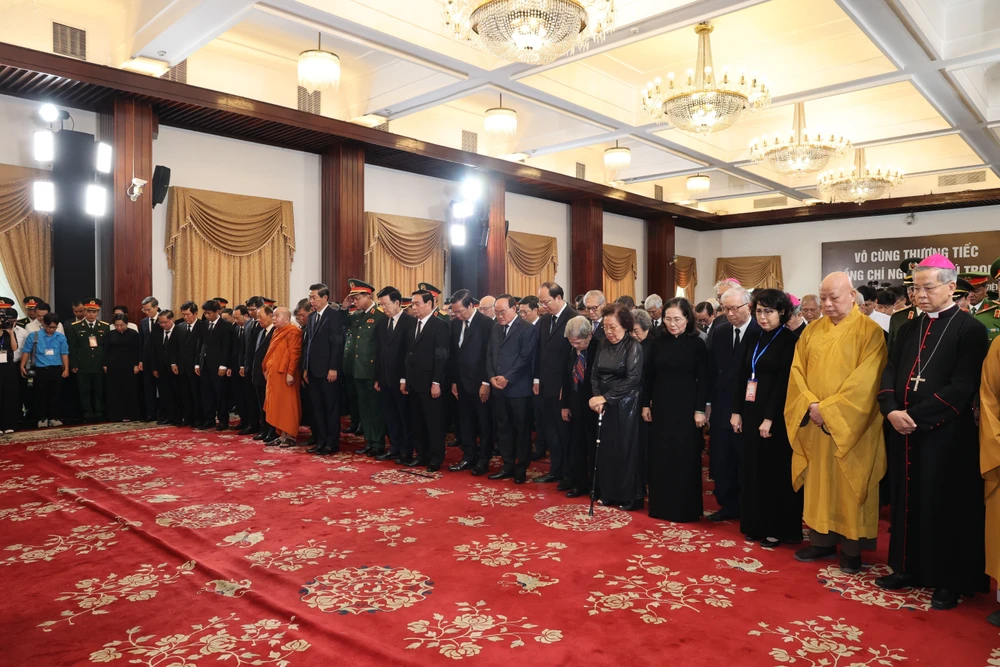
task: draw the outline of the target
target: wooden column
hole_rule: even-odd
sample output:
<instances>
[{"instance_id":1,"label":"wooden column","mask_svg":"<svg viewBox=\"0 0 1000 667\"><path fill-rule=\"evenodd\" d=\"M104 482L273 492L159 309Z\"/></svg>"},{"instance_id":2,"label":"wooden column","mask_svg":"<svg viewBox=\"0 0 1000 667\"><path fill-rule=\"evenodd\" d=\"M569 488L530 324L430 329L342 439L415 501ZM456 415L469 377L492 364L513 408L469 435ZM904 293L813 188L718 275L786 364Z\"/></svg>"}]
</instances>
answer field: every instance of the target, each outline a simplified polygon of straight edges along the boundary
<instances>
[{"instance_id":1,"label":"wooden column","mask_svg":"<svg viewBox=\"0 0 1000 667\"><path fill-rule=\"evenodd\" d=\"M664 301L674 297L676 292L674 271L675 243L675 224L673 219L669 217L660 217L646 220L647 230L647 295L655 293L660 295Z\"/></svg>"},{"instance_id":2,"label":"wooden column","mask_svg":"<svg viewBox=\"0 0 1000 667\"><path fill-rule=\"evenodd\" d=\"M580 294L592 289L603 289L603 209L600 201L588 199L573 201L571 207L571 218L570 243L572 251L571 257L570 286L573 291L566 294L568 299L571 295Z\"/></svg>"},{"instance_id":3,"label":"wooden column","mask_svg":"<svg viewBox=\"0 0 1000 667\"><path fill-rule=\"evenodd\" d=\"M341 143L322 155L321 162L322 201L321 212L322 280L330 287L333 299L340 300L347 292L347 282L349 278L365 279L364 255L365 249L364 222L364 148L361 144ZM311 240L300 240L299 243L307 243Z\"/></svg>"},{"instance_id":4,"label":"wooden column","mask_svg":"<svg viewBox=\"0 0 1000 667\"><path fill-rule=\"evenodd\" d=\"M102 179L111 192L108 214L97 222L97 240L100 250L101 297L104 303L101 317L109 321L113 304L128 306L131 319L139 319L142 298L152 295L152 217L153 179L152 146L157 123L150 104L129 99L116 99L99 114L98 139L112 145L113 164L112 173ZM126 195L134 177L148 181L141 196L134 202Z\"/></svg>"},{"instance_id":5,"label":"wooden column","mask_svg":"<svg viewBox=\"0 0 1000 667\"><path fill-rule=\"evenodd\" d=\"M495 175L486 178L484 197L490 206L488 219L489 233L488 243L479 264L479 296L488 295L496 296L506 292L506 227L505 204L505 183L503 177ZM469 238L468 243L479 243L479 238Z\"/></svg>"}]
</instances>

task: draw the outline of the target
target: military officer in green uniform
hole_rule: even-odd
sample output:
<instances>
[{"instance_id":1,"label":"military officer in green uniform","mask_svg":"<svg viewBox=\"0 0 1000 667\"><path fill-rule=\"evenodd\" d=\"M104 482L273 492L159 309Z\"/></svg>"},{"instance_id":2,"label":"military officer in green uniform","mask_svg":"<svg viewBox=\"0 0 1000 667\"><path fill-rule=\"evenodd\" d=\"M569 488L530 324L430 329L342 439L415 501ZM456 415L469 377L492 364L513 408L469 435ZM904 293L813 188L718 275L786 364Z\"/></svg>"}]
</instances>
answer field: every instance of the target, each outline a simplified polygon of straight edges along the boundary
<instances>
[{"instance_id":1,"label":"military officer in green uniform","mask_svg":"<svg viewBox=\"0 0 1000 667\"><path fill-rule=\"evenodd\" d=\"M989 338L991 341L1000 336L1000 303L986 299L985 294L989 283L1000 280L1000 257L991 265L989 274L981 274L978 285L975 279L969 281L974 287L979 289L984 296L978 305L978 310L973 317L986 326ZM971 291L970 296L976 293Z\"/></svg>"},{"instance_id":2,"label":"military officer in green uniform","mask_svg":"<svg viewBox=\"0 0 1000 667\"><path fill-rule=\"evenodd\" d=\"M907 258L900 263L900 268L905 274L903 281L903 285L907 290L907 298L908 306L892 314L890 321L887 339L887 345L891 348L899 329L906 321L911 320L920 315L921 311L912 303L912 298L911 291L913 282L912 273L912 268L918 264L921 260L917 258Z\"/></svg>"},{"instance_id":3,"label":"military officer in green uniform","mask_svg":"<svg viewBox=\"0 0 1000 667\"><path fill-rule=\"evenodd\" d=\"M344 370L345 380L343 384L342 403L342 413L345 408L349 418L349 426L340 432L358 435L363 435L363 424L358 400L357 389L354 380L354 364L347 361L355 359L356 349L353 329L350 324L357 307L346 299L340 305L341 310L346 310L344 317L345 329Z\"/></svg>"},{"instance_id":4,"label":"military officer in green uniform","mask_svg":"<svg viewBox=\"0 0 1000 667\"><path fill-rule=\"evenodd\" d=\"M957 278L956 283L956 288L953 294L953 299L956 304L962 310L969 312L969 293L973 290L972 285L962 278Z\"/></svg>"},{"instance_id":5,"label":"military officer in green uniform","mask_svg":"<svg viewBox=\"0 0 1000 667\"><path fill-rule=\"evenodd\" d=\"M101 421L104 416L104 350L105 338L110 332L110 325L98 319L102 301L96 297L84 300L85 315L84 319L71 325L67 335L71 371L75 376L85 420Z\"/></svg>"},{"instance_id":6,"label":"military officer in green uniform","mask_svg":"<svg viewBox=\"0 0 1000 667\"><path fill-rule=\"evenodd\" d=\"M374 457L384 453L385 439L385 422L380 406L379 396L374 387L376 379L375 361L376 347L376 336L378 328L386 325L387 317L375 307L373 296L374 290L373 286L359 279L349 279L349 292L341 307L354 306L354 310L347 318L348 333L352 341L352 353L349 357L345 348L345 371L353 378L362 428L366 445L355 452Z\"/></svg>"},{"instance_id":7,"label":"military officer in green uniform","mask_svg":"<svg viewBox=\"0 0 1000 667\"><path fill-rule=\"evenodd\" d=\"M17 320L15 325L22 327L27 327L28 324L36 319L36 306L43 301L40 298L35 296L26 296L22 301L26 315L25 317Z\"/></svg>"}]
</instances>

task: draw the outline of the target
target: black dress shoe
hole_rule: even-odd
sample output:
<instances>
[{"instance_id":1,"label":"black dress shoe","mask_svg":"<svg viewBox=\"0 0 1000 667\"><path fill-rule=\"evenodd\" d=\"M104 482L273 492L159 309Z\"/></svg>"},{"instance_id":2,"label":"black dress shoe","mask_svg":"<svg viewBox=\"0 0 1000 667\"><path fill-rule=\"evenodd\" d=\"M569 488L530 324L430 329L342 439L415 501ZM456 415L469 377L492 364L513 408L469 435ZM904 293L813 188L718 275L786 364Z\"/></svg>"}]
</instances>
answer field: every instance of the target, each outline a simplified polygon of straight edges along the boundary
<instances>
[{"instance_id":1,"label":"black dress shoe","mask_svg":"<svg viewBox=\"0 0 1000 667\"><path fill-rule=\"evenodd\" d=\"M190 425L190 422L186 419L181 419L178 423L177 425L181 427L185 427Z\"/></svg>"},{"instance_id":2,"label":"black dress shoe","mask_svg":"<svg viewBox=\"0 0 1000 667\"><path fill-rule=\"evenodd\" d=\"M258 441L264 440L267 435L267 431L259 431L253 438L253 440Z\"/></svg>"},{"instance_id":3,"label":"black dress shoe","mask_svg":"<svg viewBox=\"0 0 1000 667\"><path fill-rule=\"evenodd\" d=\"M794 557L798 562L811 562L823 559L836 557L837 553L836 547L823 547L811 545L795 552Z\"/></svg>"},{"instance_id":4,"label":"black dress shoe","mask_svg":"<svg viewBox=\"0 0 1000 667\"><path fill-rule=\"evenodd\" d=\"M157 420L156 424L161 426L170 424L170 420L167 419Z\"/></svg>"},{"instance_id":5,"label":"black dress shoe","mask_svg":"<svg viewBox=\"0 0 1000 667\"><path fill-rule=\"evenodd\" d=\"M1000 610L992 613L987 617L987 621L992 624L996 626L1000 627Z\"/></svg>"},{"instance_id":6,"label":"black dress shoe","mask_svg":"<svg viewBox=\"0 0 1000 667\"><path fill-rule=\"evenodd\" d=\"M712 522L719 522L739 518L737 514L733 512L724 510L719 510L707 516L706 519Z\"/></svg>"},{"instance_id":7,"label":"black dress shoe","mask_svg":"<svg viewBox=\"0 0 1000 667\"><path fill-rule=\"evenodd\" d=\"M531 455L531 461L538 461L544 459L546 455L544 452L533 451Z\"/></svg>"},{"instance_id":8,"label":"black dress shoe","mask_svg":"<svg viewBox=\"0 0 1000 667\"><path fill-rule=\"evenodd\" d=\"M476 467L472 469L471 474L473 476L480 476L485 475L488 471L488 467Z\"/></svg>"},{"instance_id":9,"label":"black dress shoe","mask_svg":"<svg viewBox=\"0 0 1000 667\"><path fill-rule=\"evenodd\" d=\"M215 430L220 432L228 430L228 424L220 423L215 427Z\"/></svg>"},{"instance_id":10,"label":"black dress shoe","mask_svg":"<svg viewBox=\"0 0 1000 667\"><path fill-rule=\"evenodd\" d=\"M862 568L862 560L860 556L850 556L841 551L839 558L839 567L842 572L846 574L856 574L860 572Z\"/></svg>"},{"instance_id":11,"label":"black dress shoe","mask_svg":"<svg viewBox=\"0 0 1000 667\"><path fill-rule=\"evenodd\" d=\"M432 473L439 471L440 467L441 464L437 463L432 463L427 465L426 470L427 472Z\"/></svg>"},{"instance_id":12,"label":"black dress shoe","mask_svg":"<svg viewBox=\"0 0 1000 667\"><path fill-rule=\"evenodd\" d=\"M367 454L370 448L366 445L355 450L354 454L360 455Z\"/></svg>"},{"instance_id":13,"label":"black dress shoe","mask_svg":"<svg viewBox=\"0 0 1000 667\"><path fill-rule=\"evenodd\" d=\"M628 502L620 504L619 508L625 511L633 511L642 510L644 506L644 499L640 498L635 500Z\"/></svg>"},{"instance_id":14,"label":"black dress shoe","mask_svg":"<svg viewBox=\"0 0 1000 667\"><path fill-rule=\"evenodd\" d=\"M320 452L323 448L322 446L317 444L307 448L306 452L310 454L320 453Z\"/></svg>"},{"instance_id":15,"label":"black dress shoe","mask_svg":"<svg viewBox=\"0 0 1000 667\"><path fill-rule=\"evenodd\" d=\"M912 587L916 584L917 576L901 572L897 572L892 574L876 578L874 583L880 588L887 590L900 590Z\"/></svg>"},{"instance_id":16,"label":"black dress shoe","mask_svg":"<svg viewBox=\"0 0 1000 667\"><path fill-rule=\"evenodd\" d=\"M245 424L241 421L235 425L230 427L231 430L240 431L241 431L245 428Z\"/></svg>"},{"instance_id":17,"label":"black dress shoe","mask_svg":"<svg viewBox=\"0 0 1000 667\"><path fill-rule=\"evenodd\" d=\"M768 537L764 537L763 539L757 540L762 548L770 549L774 549L781 545L781 540L772 539Z\"/></svg>"},{"instance_id":18,"label":"black dress shoe","mask_svg":"<svg viewBox=\"0 0 1000 667\"><path fill-rule=\"evenodd\" d=\"M397 457L393 459L393 462L398 465L404 465L409 462L409 460L402 456L397 456Z\"/></svg>"},{"instance_id":19,"label":"black dress shoe","mask_svg":"<svg viewBox=\"0 0 1000 667\"><path fill-rule=\"evenodd\" d=\"M575 498L587 495L588 491L584 489L577 488L573 488L569 490L565 494L567 498Z\"/></svg>"},{"instance_id":20,"label":"black dress shoe","mask_svg":"<svg viewBox=\"0 0 1000 667\"><path fill-rule=\"evenodd\" d=\"M526 476L522 475L514 475L513 478L513 482L516 484L524 484L527 480L526 481Z\"/></svg>"},{"instance_id":21,"label":"black dress shoe","mask_svg":"<svg viewBox=\"0 0 1000 667\"><path fill-rule=\"evenodd\" d=\"M386 452L375 456L375 459L379 461L384 461L396 459L399 457L397 455L390 452Z\"/></svg>"},{"instance_id":22,"label":"black dress shoe","mask_svg":"<svg viewBox=\"0 0 1000 667\"><path fill-rule=\"evenodd\" d=\"M411 461L404 464L407 467L424 467L429 465L430 463L429 459L421 457L417 457Z\"/></svg>"},{"instance_id":23,"label":"black dress shoe","mask_svg":"<svg viewBox=\"0 0 1000 667\"><path fill-rule=\"evenodd\" d=\"M556 487L559 492L567 491L573 488L573 484L567 479L562 479Z\"/></svg>"},{"instance_id":24,"label":"black dress shoe","mask_svg":"<svg viewBox=\"0 0 1000 667\"><path fill-rule=\"evenodd\" d=\"M545 483L558 482L562 479L550 473L543 476L535 478L533 481L535 483Z\"/></svg>"},{"instance_id":25,"label":"black dress shoe","mask_svg":"<svg viewBox=\"0 0 1000 667\"><path fill-rule=\"evenodd\" d=\"M251 424L245 427L239 431L239 435L250 435L255 433L259 430L259 426Z\"/></svg>"},{"instance_id":26,"label":"black dress shoe","mask_svg":"<svg viewBox=\"0 0 1000 667\"><path fill-rule=\"evenodd\" d=\"M931 600L931 608L938 610L946 610L955 608L958 604L960 596L958 592L943 588L939 588L934 590Z\"/></svg>"},{"instance_id":27,"label":"black dress shoe","mask_svg":"<svg viewBox=\"0 0 1000 667\"><path fill-rule=\"evenodd\" d=\"M470 469L474 466L469 460L463 460L458 463L449 466L448 470L454 472L460 472Z\"/></svg>"},{"instance_id":28,"label":"black dress shoe","mask_svg":"<svg viewBox=\"0 0 1000 667\"><path fill-rule=\"evenodd\" d=\"M305 444L308 446L311 446L317 443L317 439L316 435L312 434Z\"/></svg>"},{"instance_id":29,"label":"black dress shoe","mask_svg":"<svg viewBox=\"0 0 1000 667\"><path fill-rule=\"evenodd\" d=\"M496 473L489 475L487 479L494 480L498 480L510 478L514 476L513 470L502 469Z\"/></svg>"}]
</instances>

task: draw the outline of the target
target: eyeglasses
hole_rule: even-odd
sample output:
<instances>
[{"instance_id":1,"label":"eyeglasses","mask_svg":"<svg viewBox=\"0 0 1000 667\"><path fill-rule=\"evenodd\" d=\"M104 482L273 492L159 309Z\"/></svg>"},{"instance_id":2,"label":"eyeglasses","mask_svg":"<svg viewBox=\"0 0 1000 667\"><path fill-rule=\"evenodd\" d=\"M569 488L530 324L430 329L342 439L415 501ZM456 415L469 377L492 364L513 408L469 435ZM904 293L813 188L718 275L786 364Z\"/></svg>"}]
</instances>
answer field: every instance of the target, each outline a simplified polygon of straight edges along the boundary
<instances>
[{"instance_id":1,"label":"eyeglasses","mask_svg":"<svg viewBox=\"0 0 1000 667\"><path fill-rule=\"evenodd\" d=\"M923 286L914 285L910 288L914 294L918 294L925 293L929 294L933 291L944 285L942 284L935 285L931 285Z\"/></svg>"},{"instance_id":2,"label":"eyeglasses","mask_svg":"<svg viewBox=\"0 0 1000 667\"><path fill-rule=\"evenodd\" d=\"M756 315L761 316L769 317L775 314L777 311L771 308L756 308Z\"/></svg>"},{"instance_id":3,"label":"eyeglasses","mask_svg":"<svg viewBox=\"0 0 1000 667\"><path fill-rule=\"evenodd\" d=\"M591 312L595 312L599 310L601 307L601 305L598 305L594 306L585 306L587 311Z\"/></svg>"},{"instance_id":4,"label":"eyeglasses","mask_svg":"<svg viewBox=\"0 0 1000 667\"><path fill-rule=\"evenodd\" d=\"M545 307L549 304L553 302L553 299L549 299L543 300L539 299L539 305Z\"/></svg>"},{"instance_id":5,"label":"eyeglasses","mask_svg":"<svg viewBox=\"0 0 1000 667\"><path fill-rule=\"evenodd\" d=\"M683 317L679 317L671 318L664 317L663 320L665 323L672 324L683 324L687 322L687 318Z\"/></svg>"},{"instance_id":6,"label":"eyeglasses","mask_svg":"<svg viewBox=\"0 0 1000 667\"><path fill-rule=\"evenodd\" d=\"M743 304L738 306L732 307L720 307L719 311L723 313L737 313L741 309L750 305L748 304Z\"/></svg>"}]
</instances>

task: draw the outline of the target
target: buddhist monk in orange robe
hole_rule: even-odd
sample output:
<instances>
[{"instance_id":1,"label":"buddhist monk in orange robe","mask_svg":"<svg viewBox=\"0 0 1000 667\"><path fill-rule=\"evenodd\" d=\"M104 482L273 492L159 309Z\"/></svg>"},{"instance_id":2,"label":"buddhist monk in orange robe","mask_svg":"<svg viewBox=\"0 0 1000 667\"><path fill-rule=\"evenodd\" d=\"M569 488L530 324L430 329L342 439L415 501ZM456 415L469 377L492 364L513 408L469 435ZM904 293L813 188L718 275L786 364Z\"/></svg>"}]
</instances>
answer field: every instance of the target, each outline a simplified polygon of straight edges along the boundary
<instances>
[{"instance_id":1,"label":"buddhist monk in orange robe","mask_svg":"<svg viewBox=\"0 0 1000 667\"><path fill-rule=\"evenodd\" d=\"M262 365L267 384L264 406L268 421L278 432L278 437L264 444L290 447L296 444L295 438L299 430L301 415L301 408L299 388L301 381L300 361L301 355L301 329L291 324L292 316L288 308L280 307L275 310L274 321L275 328L268 351Z\"/></svg>"},{"instance_id":2,"label":"buddhist monk in orange robe","mask_svg":"<svg viewBox=\"0 0 1000 667\"><path fill-rule=\"evenodd\" d=\"M993 341L983 367L980 389L980 450L981 474L985 481L986 525L986 573L1000 582L1000 337ZM989 616L990 623L1000 626L1000 610Z\"/></svg>"}]
</instances>

